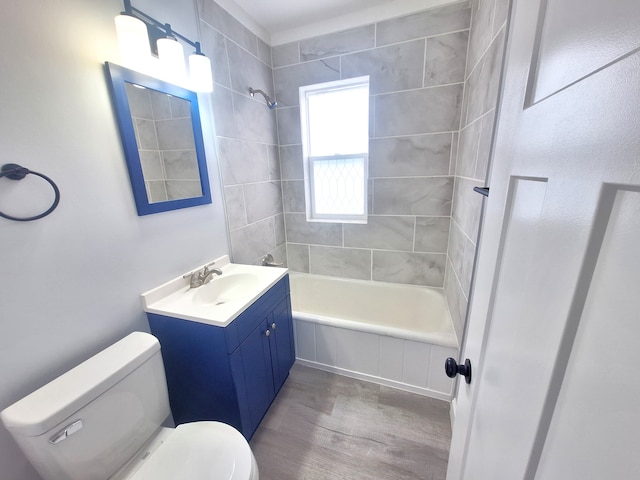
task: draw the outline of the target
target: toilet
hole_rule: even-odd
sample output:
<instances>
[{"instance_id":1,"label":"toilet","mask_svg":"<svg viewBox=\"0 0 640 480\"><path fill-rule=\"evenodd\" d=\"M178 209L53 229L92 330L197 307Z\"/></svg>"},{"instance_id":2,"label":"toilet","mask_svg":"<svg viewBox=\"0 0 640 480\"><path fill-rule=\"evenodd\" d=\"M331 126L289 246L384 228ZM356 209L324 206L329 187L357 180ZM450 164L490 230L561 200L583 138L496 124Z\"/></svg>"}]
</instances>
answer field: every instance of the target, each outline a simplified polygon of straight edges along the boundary
<instances>
[{"instance_id":1,"label":"toilet","mask_svg":"<svg viewBox=\"0 0 640 480\"><path fill-rule=\"evenodd\" d=\"M259 480L258 468L249 444L239 432L230 426L219 422L193 422L170 428L163 426L170 415L170 410L163 364L158 339L146 333L134 332L1 412L0 419L44 480Z\"/></svg>"}]
</instances>

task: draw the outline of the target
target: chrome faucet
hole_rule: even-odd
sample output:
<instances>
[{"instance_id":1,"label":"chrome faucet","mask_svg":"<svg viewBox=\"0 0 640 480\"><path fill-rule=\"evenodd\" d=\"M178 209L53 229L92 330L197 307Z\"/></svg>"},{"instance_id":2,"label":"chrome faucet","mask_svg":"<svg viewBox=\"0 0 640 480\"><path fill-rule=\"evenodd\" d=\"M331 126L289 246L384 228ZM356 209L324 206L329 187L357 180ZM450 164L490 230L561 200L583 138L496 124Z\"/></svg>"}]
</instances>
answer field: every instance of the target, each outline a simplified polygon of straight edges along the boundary
<instances>
[{"instance_id":1,"label":"chrome faucet","mask_svg":"<svg viewBox=\"0 0 640 480\"><path fill-rule=\"evenodd\" d=\"M219 269L215 268L208 268L215 264L215 262L210 262L212 263L206 265L201 269L191 272L182 276L189 279L190 288L197 288L209 282L213 277L213 275L222 275L223 272Z\"/></svg>"}]
</instances>

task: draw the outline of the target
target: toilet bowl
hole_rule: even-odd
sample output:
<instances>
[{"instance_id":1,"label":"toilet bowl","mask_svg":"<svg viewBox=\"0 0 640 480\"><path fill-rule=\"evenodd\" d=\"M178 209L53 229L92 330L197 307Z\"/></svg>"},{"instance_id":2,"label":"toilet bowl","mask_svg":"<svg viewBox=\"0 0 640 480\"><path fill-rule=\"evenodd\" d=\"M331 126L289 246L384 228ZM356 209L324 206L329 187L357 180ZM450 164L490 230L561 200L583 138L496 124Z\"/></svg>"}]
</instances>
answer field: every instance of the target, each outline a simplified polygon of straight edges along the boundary
<instances>
[{"instance_id":1,"label":"toilet bowl","mask_svg":"<svg viewBox=\"0 0 640 480\"><path fill-rule=\"evenodd\" d=\"M0 419L44 480L259 480L258 468L248 443L235 428L219 422L192 422L169 428L164 426L170 414L166 383L159 344L156 338L146 333L134 332L1 412Z\"/></svg>"}]
</instances>

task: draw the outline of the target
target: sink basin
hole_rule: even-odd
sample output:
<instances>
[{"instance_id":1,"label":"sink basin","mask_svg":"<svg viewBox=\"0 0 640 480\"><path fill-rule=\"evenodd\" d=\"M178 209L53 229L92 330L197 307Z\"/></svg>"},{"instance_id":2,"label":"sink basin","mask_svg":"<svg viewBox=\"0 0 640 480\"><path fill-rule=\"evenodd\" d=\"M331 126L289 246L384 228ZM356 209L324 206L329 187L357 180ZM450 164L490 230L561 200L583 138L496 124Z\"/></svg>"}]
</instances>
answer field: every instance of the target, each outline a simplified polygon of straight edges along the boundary
<instances>
[{"instance_id":1,"label":"sink basin","mask_svg":"<svg viewBox=\"0 0 640 480\"><path fill-rule=\"evenodd\" d=\"M214 277L209 283L197 288L189 288L189 279L182 276L176 278L143 294L142 299L145 312L224 327L230 323L256 300L288 273L287 268L268 267L230 263L227 255L215 260L215 268L222 270L222 275Z\"/></svg>"},{"instance_id":2,"label":"sink basin","mask_svg":"<svg viewBox=\"0 0 640 480\"><path fill-rule=\"evenodd\" d=\"M247 273L240 273L225 275L223 272L223 275L215 278L208 283L196 289L193 297L193 301L198 304L218 306L247 297L259 285L259 277L253 274Z\"/></svg>"}]
</instances>

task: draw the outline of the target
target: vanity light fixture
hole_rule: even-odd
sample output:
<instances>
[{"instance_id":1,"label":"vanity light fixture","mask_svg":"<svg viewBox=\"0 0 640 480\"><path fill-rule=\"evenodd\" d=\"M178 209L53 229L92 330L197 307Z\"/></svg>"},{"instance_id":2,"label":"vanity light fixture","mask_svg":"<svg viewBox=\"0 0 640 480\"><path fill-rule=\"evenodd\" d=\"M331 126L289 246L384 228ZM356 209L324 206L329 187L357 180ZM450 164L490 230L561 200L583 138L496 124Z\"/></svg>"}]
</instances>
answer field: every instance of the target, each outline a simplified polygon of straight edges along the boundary
<instances>
[{"instance_id":1,"label":"vanity light fixture","mask_svg":"<svg viewBox=\"0 0 640 480\"><path fill-rule=\"evenodd\" d=\"M165 24L166 36L157 40L157 50L163 77L172 82L181 85L187 80L184 53L184 49L173 34L170 24Z\"/></svg>"},{"instance_id":2,"label":"vanity light fixture","mask_svg":"<svg viewBox=\"0 0 640 480\"><path fill-rule=\"evenodd\" d=\"M162 23L131 5L131 0L123 0L125 10L115 18L117 33L123 60L128 68L139 71L199 92L211 92L213 88L213 82L210 59L202 53L200 42L195 42L173 30L169 23ZM179 40L195 48L195 52L189 56L189 76L187 76L183 48ZM157 59L153 56L151 47L155 44L157 48Z\"/></svg>"}]
</instances>

